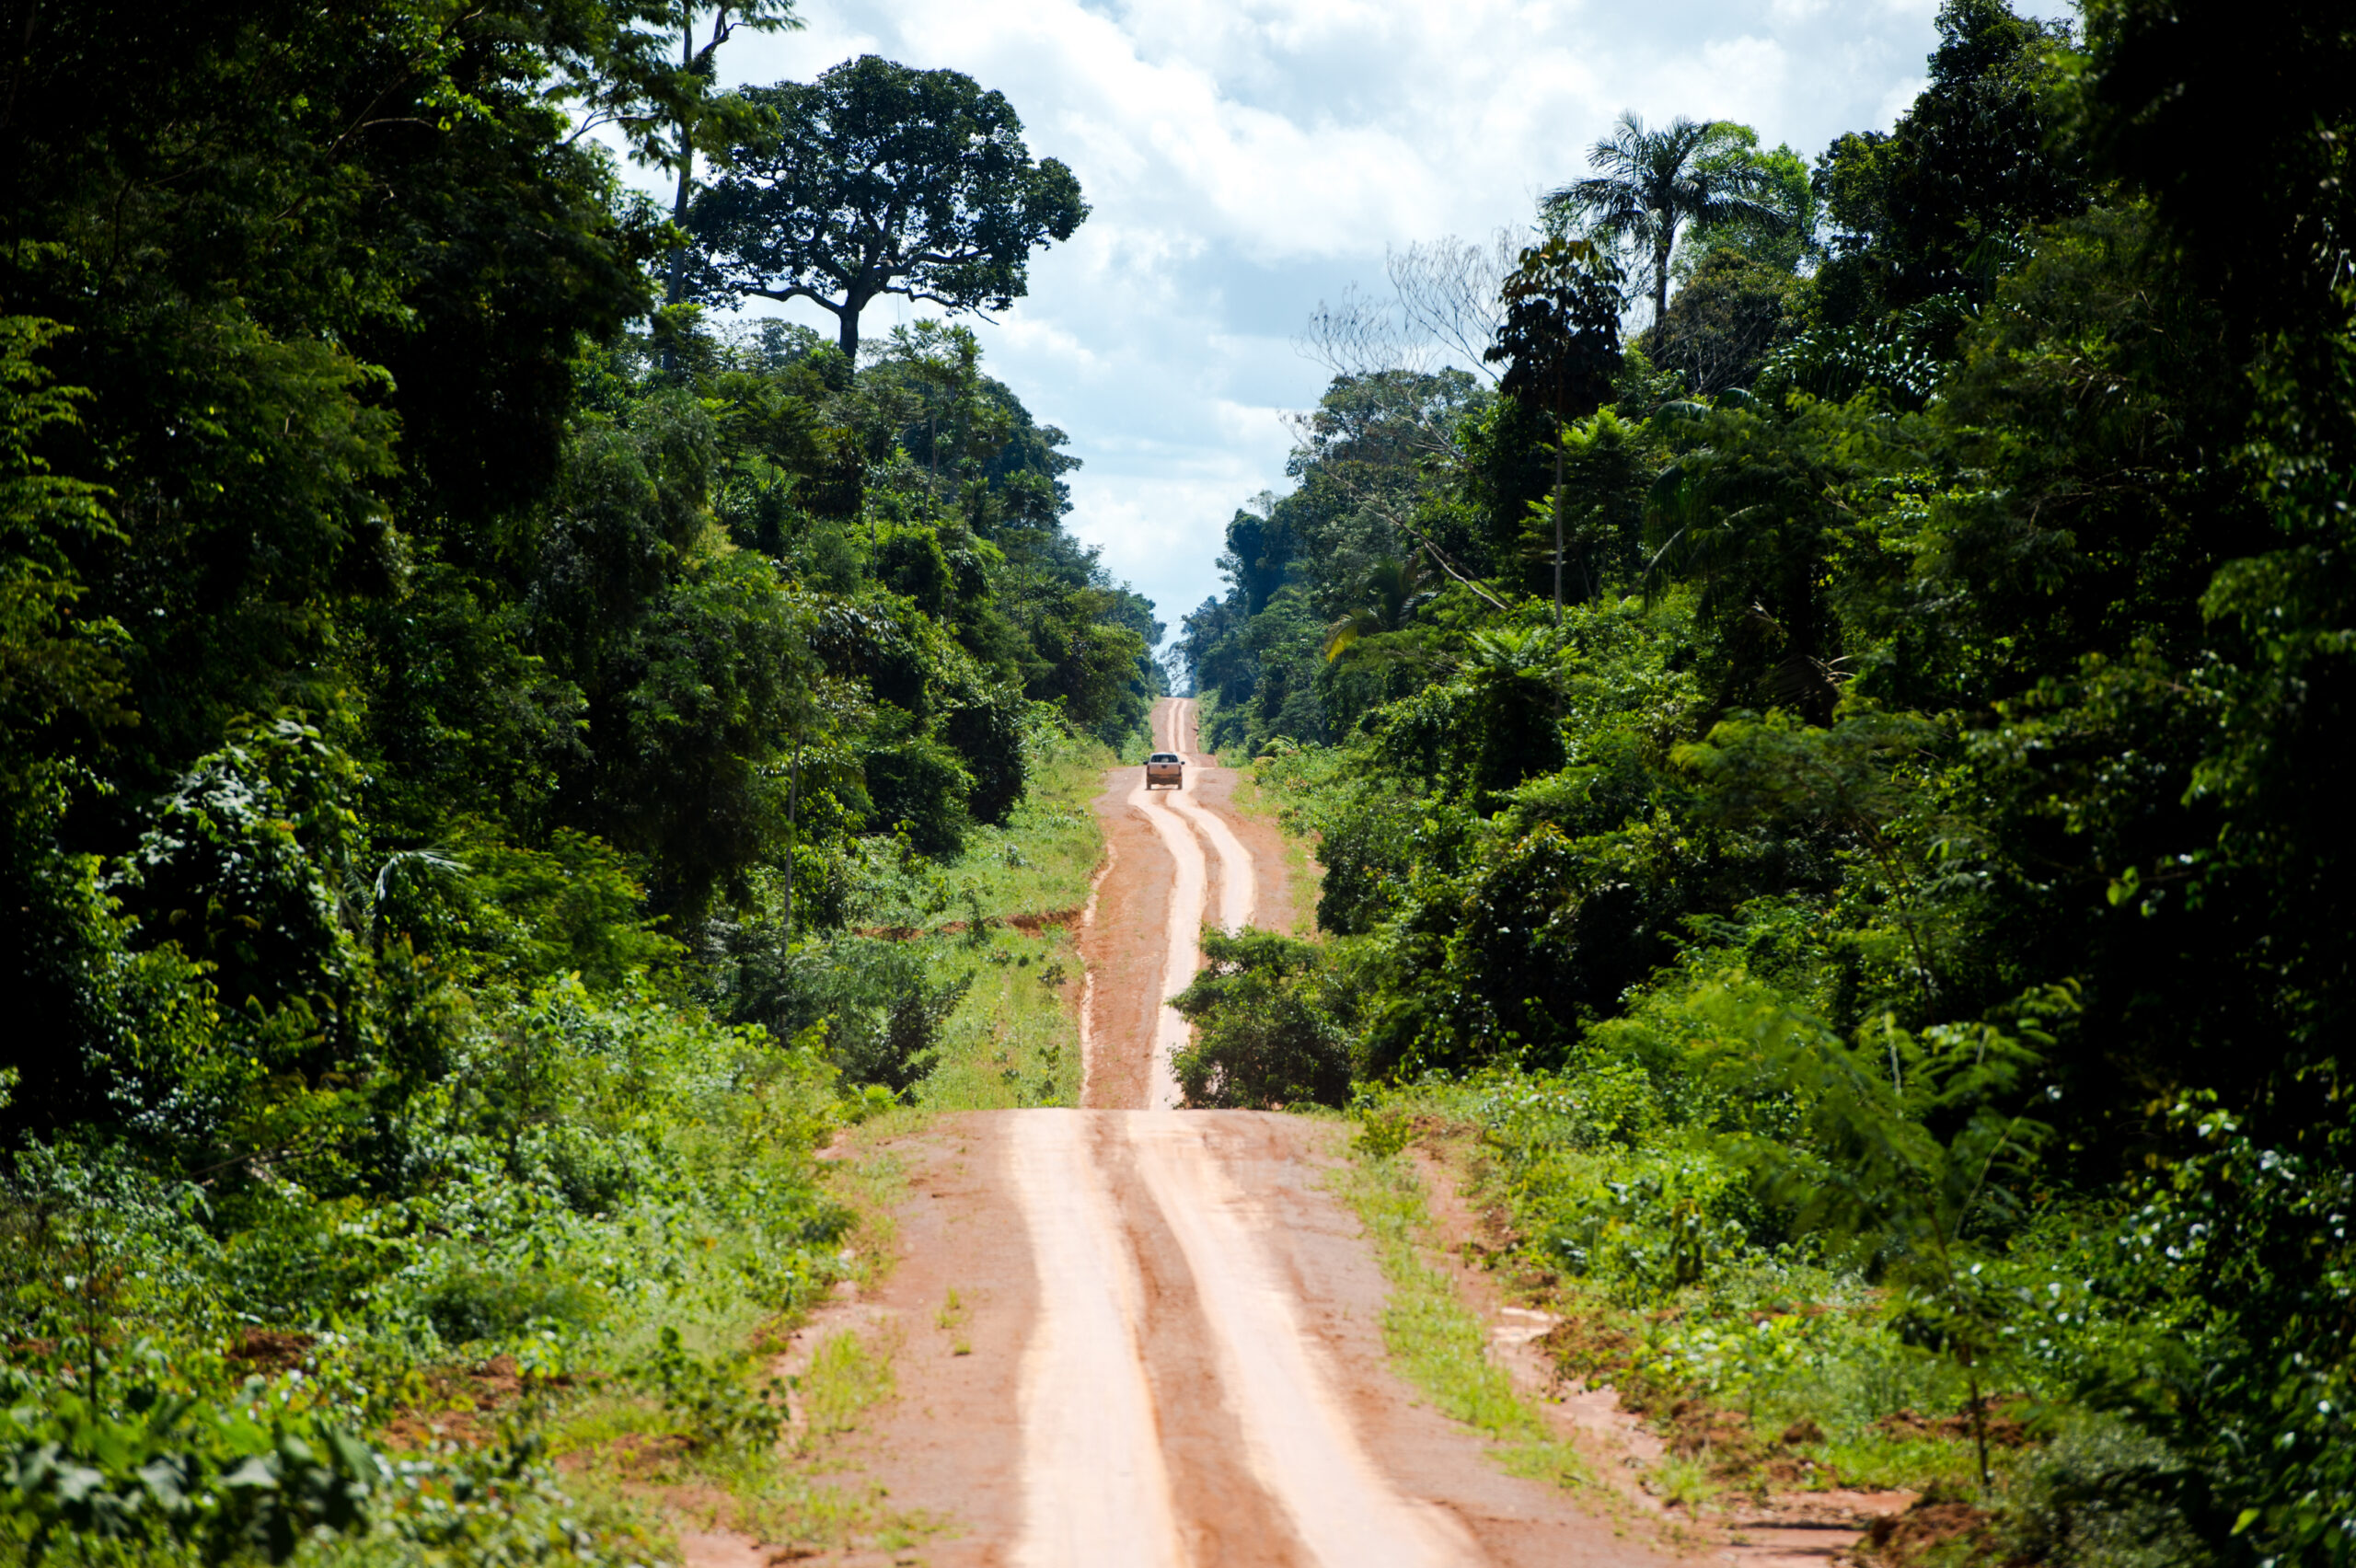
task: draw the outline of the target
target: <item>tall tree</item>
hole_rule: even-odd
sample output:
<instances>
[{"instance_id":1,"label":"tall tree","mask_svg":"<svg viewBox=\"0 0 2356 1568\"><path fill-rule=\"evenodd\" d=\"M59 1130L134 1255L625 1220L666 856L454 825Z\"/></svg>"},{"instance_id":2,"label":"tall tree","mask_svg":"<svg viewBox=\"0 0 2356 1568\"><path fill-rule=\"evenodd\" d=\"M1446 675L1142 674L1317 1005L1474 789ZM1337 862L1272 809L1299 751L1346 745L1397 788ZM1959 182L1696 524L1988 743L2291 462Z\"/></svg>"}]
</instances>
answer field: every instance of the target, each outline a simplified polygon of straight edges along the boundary
<instances>
[{"instance_id":1,"label":"tall tree","mask_svg":"<svg viewBox=\"0 0 2356 1568\"><path fill-rule=\"evenodd\" d=\"M739 29L762 33L800 30L803 24L793 15L794 0L724 0L710 7L692 0L625 0L606 9L611 29L593 69L570 70L567 95L581 99L583 129L610 124L620 127L637 158L676 177L671 220L683 226L694 191L697 154L718 155L756 129L759 115L739 94L717 92L717 52ZM684 246L672 251L665 271L665 302L675 306L684 298L689 250Z\"/></svg>"},{"instance_id":2,"label":"tall tree","mask_svg":"<svg viewBox=\"0 0 2356 1568\"><path fill-rule=\"evenodd\" d=\"M1030 250L1068 238L1089 213L1076 178L1060 160L1030 158L1016 113L1003 96L953 70L919 71L871 55L834 67L810 85L782 83L743 95L768 118L766 129L730 149L731 171L693 204L688 220L700 254L695 292L713 301L809 299L837 317L842 352L856 362L860 312L877 296L895 294L961 312L1006 307L1026 293Z\"/></svg>"},{"instance_id":3,"label":"tall tree","mask_svg":"<svg viewBox=\"0 0 2356 1568\"><path fill-rule=\"evenodd\" d=\"M1611 393L1612 375L1622 363L1618 332L1620 273L1611 256L1590 241L1556 238L1525 251L1501 291L1506 318L1486 358L1508 363L1500 389L1524 405L1543 408L1550 415L1554 444L1553 590L1555 622L1560 625L1563 605L1565 425L1595 411Z\"/></svg>"},{"instance_id":4,"label":"tall tree","mask_svg":"<svg viewBox=\"0 0 2356 1568\"><path fill-rule=\"evenodd\" d=\"M1611 135L1595 144L1588 159L1595 174L1549 194L1548 205L1560 214L1582 216L1594 230L1649 252L1655 321L1666 316L1671 259L1680 234L1689 226L1742 223L1773 230L1788 221L1773 197L1773 177L1753 158L1727 156L1739 146L1738 129L1725 122L1698 122L1681 116L1664 129L1651 130L1631 110L1621 115Z\"/></svg>"},{"instance_id":5,"label":"tall tree","mask_svg":"<svg viewBox=\"0 0 2356 1568\"><path fill-rule=\"evenodd\" d=\"M740 128L743 118L723 112L729 100L714 97L717 50L739 29L761 32L800 29L802 23L791 15L792 0L745 0L719 5L712 12L710 31L699 48L697 42L698 8L693 0L682 0L677 8L680 90L676 96L668 126L667 163L677 174L672 213L673 223L684 227L694 188L695 156L707 129ZM684 294L688 250L684 247L673 253L667 271L666 303L677 305Z\"/></svg>"},{"instance_id":6,"label":"tall tree","mask_svg":"<svg viewBox=\"0 0 2356 1568\"><path fill-rule=\"evenodd\" d=\"M2070 25L2015 15L2003 0L1946 0L1936 20L1940 46L1928 57L1928 86L1887 136L1872 132L1842 135L1819 160L1813 181L1833 232L1819 290L1827 319L1839 326L1952 294L1983 304L2000 276L2024 259L2028 227L2085 212L2091 189L2077 137L2058 134L2053 89L2066 78L2054 53L2071 36Z\"/></svg>"}]
</instances>

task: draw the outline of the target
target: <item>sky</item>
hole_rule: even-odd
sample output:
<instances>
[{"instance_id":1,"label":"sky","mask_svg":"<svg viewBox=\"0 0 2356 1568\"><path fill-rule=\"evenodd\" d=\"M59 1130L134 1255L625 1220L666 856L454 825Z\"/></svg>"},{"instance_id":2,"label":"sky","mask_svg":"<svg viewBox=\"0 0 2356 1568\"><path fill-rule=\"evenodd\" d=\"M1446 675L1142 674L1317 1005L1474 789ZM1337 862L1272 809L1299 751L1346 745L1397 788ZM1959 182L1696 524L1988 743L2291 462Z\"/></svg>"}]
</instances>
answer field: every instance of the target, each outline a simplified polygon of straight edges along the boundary
<instances>
[{"instance_id":1,"label":"sky","mask_svg":"<svg viewBox=\"0 0 2356 1568\"><path fill-rule=\"evenodd\" d=\"M1295 347L1310 312L1353 283L1385 294L1385 251L1452 235L1473 238L1530 222L1539 194L1585 173L1585 153L1620 112L1738 121L1811 158L1842 131L1888 128L1921 88L1934 34L1935 0L802 0L803 32L732 38L719 62L727 86L809 79L841 61L872 52L919 68L954 68L1005 94L1022 120L1031 154L1071 166L1093 211L1071 241L1034 255L1027 299L976 327L987 371L1010 386L1039 421L1063 428L1078 458L1068 525L1171 623L1223 588L1215 565L1228 519L1262 490L1287 490L1285 411L1312 407L1329 375ZM863 313L862 335L873 339L930 309L888 298ZM833 319L813 306L751 305L833 332ZM2066 17L2059 2L2023 8Z\"/></svg>"}]
</instances>

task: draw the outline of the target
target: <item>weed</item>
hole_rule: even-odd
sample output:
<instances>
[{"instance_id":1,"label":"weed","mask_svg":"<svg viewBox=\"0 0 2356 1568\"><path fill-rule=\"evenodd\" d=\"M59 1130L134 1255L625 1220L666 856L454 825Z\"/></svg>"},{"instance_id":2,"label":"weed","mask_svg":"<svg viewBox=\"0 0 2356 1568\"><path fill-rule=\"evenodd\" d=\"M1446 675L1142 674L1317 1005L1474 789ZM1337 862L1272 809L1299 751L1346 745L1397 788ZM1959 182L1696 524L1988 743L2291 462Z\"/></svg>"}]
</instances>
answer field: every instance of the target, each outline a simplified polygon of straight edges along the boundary
<instances>
[{"instance_id":1,"label":"weed","mask_svg":"<svg viewBox=\"0 0 2356 1568\"><path fill-rule=\"evenodd\" d=\"M1509 1374L1488 1358L1484 1324L1458 1299L1449 1278L1424 1261L1431 1229L1421 1188L1412 1167L1399 1158L1369 1158L1361 1148L1353 1163L1337 1175L1339 1190L1370 1233L1392 1294L1382 1317L1386 1346L1403 1373L1446 1414L1480 1431L1502 1446L1501 1459L1508 1470L1565 1487L1589 1484L1593 1479L1576 1452L1554 1437L1541 1413L1514 1389Z\"/></svg>"},{"instance_id":2,"label":"weed","mask_svg":"<svg viewBox=\"0 0 2356 1568\"><path fill-rule=\"evenodd\" d=\"M695 1448L763 1450L774 1443L787 1414L786 1390L775 1377L756 1388L748 1385L748 1357L741 1355L708 1364L684 1351L677 1330L667 1326L661 1331L660 1349L637 1373L638 1380L658 1393L662 1403Z\"/></svg>"},{"instance_id":3,"label":"weed","mask_svg":"<svg viewBox=\"0 0 2356 1568\"><path fill-rule=\"evenodd\" d=\"M1412 1119L1403 1109L1394 1106L1372 1105L1362 1109L1359 1130L1353 1146L1367 1158L1377 1160L1386 1159L1403 1151L1413 1139Z\"/></svg>"},{"instance_id":4,"label":"weed","mask_svg":"<svg viewBox=\"0 0 2356 1568\"><path fill-rule=\"evenodd\" d=\"M1651 1470L1645 1481L1647 1487L1666 1506L1681 1507L1696 1517L1717 1497L1717 1490L1712 1481L1707 1451L1691 1457L1665 1455Z\"/></svg>"},{"instance_id":5,"label":"weed","mask_svg":"<svg viewBox=\"0 0 2356 1568\"><path fill-rule=\"evenodd\" d=\"M820 1343L809 1365L795 1382L802 1424L801 1440L805 1451L813 1442L850 1431L865 1411L893 1392L894 1378L888 1346L873 1345L856 1332L846 1331L829 1336Z\"/></svg>"}]
</instances>

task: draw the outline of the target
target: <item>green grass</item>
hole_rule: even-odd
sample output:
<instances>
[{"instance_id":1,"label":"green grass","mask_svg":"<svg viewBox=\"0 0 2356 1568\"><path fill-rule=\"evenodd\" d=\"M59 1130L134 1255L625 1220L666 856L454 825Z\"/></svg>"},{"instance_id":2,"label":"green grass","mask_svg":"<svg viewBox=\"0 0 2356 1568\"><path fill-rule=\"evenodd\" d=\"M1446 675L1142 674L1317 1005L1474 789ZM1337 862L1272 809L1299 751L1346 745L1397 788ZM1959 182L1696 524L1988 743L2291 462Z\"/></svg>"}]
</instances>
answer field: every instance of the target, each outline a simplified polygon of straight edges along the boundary
<instances>
[{"instance_id":1,"label":"green grass","mask_svg":"<svg viewBox=\"0 0 2356 1568\"><path fill-rule=\"evenodd\" d=\"M1091 804L1114 755L1094 741L1059 738L1034 755L1031 792L1005 826L975 830L958 861L941 871L928 931L908 940L922 952L933 981L968 980L967 993L943 1026L937 1061L907 1105L870 1117L852 1131L850 1156L826 1167L828 1193L858 1217L841 1270L867 1289L889 1265L895 1239L892 1212L906 1182L905 1162L884 1145L922 1126L931 1113L1077 1103L1081 1065L1076 1008L1083 970L1069 926L1012 920L1017 916L1072 916L1086 904L1103 845ZM578 1456L593 1489L618 1506L648 1483L710 1497L684 1513L665 1503L679 1528L723 1526L791 1550L904 1549L940 1533L940 1522L894 1508L879 1486L831 1473L870 1411L894 1392L894 1335L844 1331L823 1338L790 1395L794 1418L782 1442L753 1451L664 1452L655 1466L624 1457L646 1440L676 1439L678 1423L659 1406L625 1390L589 1401L564 1425L558 1446ZM740 1304L714 1301L696 1321L681 1324L683 1337L697 1348L745 1343L756 1327ZM943 1306L941 1328L961 1345L964 1308L953 1300Z\"/></svg>"},{"instance_id":2,"label":"green grass","mask_svg":"<svg viewBox=\"0 0 2356 1568\"><path fill-rule=\"evenodd\" d=\"M1003 826L976 828L968 836L965 851L944 874L950 897L942 920L968 920L976 907L985 917L1001 920L1015 915L1077 911L1084 905L1103 849L1103 837L1090 805L1103 788L1103 773L1118 764L1114 753L1100 743L1085 737L1054 737L1043 743L1033 759L1029 791Z\"/></svg>"},{"instance_id":3,"label":"green grass","mask_svg":"<svg viewBox=\"0 0 2356 1568\"><path fill-rule=\"evenodd\" d=\"M1666 1455L1646 1472L1646 1485L1665 1505L1683 1507L1690 1515L1698 1516L1717 1499L1720 1491L1713 1480L1706 1458Z\"/></svg>"},{"instance_id":4,"label":"green grass","mask_svg":"<svg viewBox=\"0 0 2356 1568\"><path fill-rule=\"evenodd\" d=\"M1324 869L1312 858L1311 839L1297 832L1284 820L1282 797L1264 779L1260 763L1243 763L1230 801L1240 814L1271 824L1279 833L1283 846L1287 881L1295 912L1293 937L1316 940L1316 915Z\"/></svg>"},{"instance_id":5,"label":"green grass","mask_svg":"<svg viewBox=\"0 0 2356 1568\"><path fill-rule=\"evenodd\" d=\"M1422 1188L1411 1163L1402 1156L1376 1157L1354 1148L1352 1163L1336 1175L1338 1190L1367 1228L1392 1293L1382 1316L1385 1343L1395 1366L1443 1413L1482 1433L1496 1444L1497 1457L1510 1472L1567 1487L1592 1483L1585 1463L1569 1446L1554 1436L1541 1412L1516 1389L1508 1374L1489 1358L1484 1324L1458 1298L1449 1277L1426 1261L1434 1241Z\"/></svg>"},{"instance_id":6,"label":"green grass","mask_svg":"<svg viewBox=\"0 0 2356 1568\"><path fill-rule=\"evenodd\" d=\"M861 1414L894 1392L893 1348L886 1336L867 1337L847 1330L826 1337L814 1352L794 1391L799 1423L798 1444L806 1452L829 1438L855 1430Z\"/></svg>"},{"instance_id":7,"label":"green grass","mask_svg":"<svg viewBox=\"0 0 2356 1568\"><path fill-rule=\"evenodd\" d=\"M1077 1009L1083 971L1074 938L1068 930L1051 928L1035 937L1012 928L993 928L978 944L964 936L927 939L933 978L967 977L971 983L965 997L944 1024L939 1061L916 1090L918 1105L926 1110L962 1111L1077 1104L1082 1066Z\"/></svg>"},{"instance_id":8,"label":"green grass","mask_svg":"<svg viewBox=\"0 0 2356 1568\"><path fill-rule=\"evenodd\" d=\"M791 1550L899 1549L940 1533L938 1522L892 1507L882 1487L841 1475L843 1440L857 1431L869 1412L895 1392L897 1332L841 1330L825 1334L786 1393L790 1418L776 1442L697 1447L687 1443L688 1424L630 1378L607 1382L567 1410L550 1432L550 1449L568 1458L568 1487L606 1516L653 1518L662 1528L726 1528ZM901 1108L855 1128L852 1155L826 1168L831 1194L859 1216L845 1270L862 1287L872 1286L888 1267L894 1237L892 1207L906 1187L905 1161L881 1144L922 1120L919 1113ZM754 1338L738 1313L724 1311L683 1325L683 1339L740 1345ZM769 1320L758 1343L774 1347L798 1314ZM768 1376L771 1357L765 1352L736 1372L753 1383Z\"/></svg>"},{"instance_id":9,"label":"green grass","mask_svg":"<svg viewBox=\"0 0 2356 1568\"><path fill-rule=\"evenodd\" d=\"M990 1110L1078 1103L1082 1068L1077 1007L1084 972L1076 943L1076 915L1085 905L1104 847L1091 804L1114 755L1092 740L1054 742L1034 765L1032 793L1005 827L976 833L964 858L945 874L952 895L945 918L969 922L964 931L920 937L933 980L967 979L968 993L945 1023L939 1060L915 1091L918 1106L930 1111ZM1070 923L1022 929L1011 922L1021 916L1064 916ZM969 924L977 914L985 923L978 932Z\"/></svg>"}]
</instances>

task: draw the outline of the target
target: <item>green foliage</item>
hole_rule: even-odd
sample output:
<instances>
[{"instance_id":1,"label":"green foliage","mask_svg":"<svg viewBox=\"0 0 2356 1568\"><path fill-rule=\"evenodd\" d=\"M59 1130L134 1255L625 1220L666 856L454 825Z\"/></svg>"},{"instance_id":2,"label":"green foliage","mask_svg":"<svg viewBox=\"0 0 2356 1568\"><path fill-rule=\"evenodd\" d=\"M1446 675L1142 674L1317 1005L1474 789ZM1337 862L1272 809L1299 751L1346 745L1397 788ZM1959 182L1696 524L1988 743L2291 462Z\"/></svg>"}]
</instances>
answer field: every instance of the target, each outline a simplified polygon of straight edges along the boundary
<instances>
[{"instance_id":1,"label":"green foliage","mask_svg":"<svg viewBox=\"0 0 2356 1568\"><path fill-rule=\"evenodd\" d=\"M656 1351L635 1375L658 1393L664 1406L680 1422L690 1442L699 1447L759 1451L775 1444L788 1414L784 1382L773 1377L758 1390L747 1389L745 1356L727 1365L709 1365L685 1351L676 1328L664 1327Z\"/></svg>"},{"instance_id":2,"label":"green foliage","mask_svg":"<svg viewBox=\"0 0 2356 1568\"><path fill-rule=\"evenodd\" d=\"M2048 95L2070 27L2018 16L2000 0L1949 0L1938 16L1939 46L1930 56L1928 86L1891 132L1843 135L1818 162L1814 183L1834 232L1818 290L1834 326L1846 325L1960 292L1976 304L1986 298L1994 279L2017 260L2022 230L2085 210L2089 195L2085 153L2073 139L2052 134L2053 113Z\"/></svg>"},{"instance_id":3,"label":"green foliage","mask_svg":"<svg viewBox=\"0 0 2356 1568\"><path fill-rule=\"evenodd\" d=\"M1807 291L1789 271L1751 260L1728 246L1711 250L1680 289L1655 329L1645 336L1647 350L1662 369L1677 373L1695 394L1715 397L1728 390L1752 388L1761 378L1778 347L1795 331ZM1782 372L1791 382L1813 392L1854 392L1854 387L1838 388L1811 366L1807 376Z\"/></svg>"},{"instance_id":4,"label":"green foliage","mask_svg":"<svg viewBox=\"0 0 2356 1568\"><path fill-rule=\"evenodd\" d=\"M1522 402L1539 407L1565 421L1586 415L1600 403L1618 350L1618 271L1609 255L1588 241L1557 238L1524 250L1499 294L1506 317L1485 358L1507 365L1499 388Z\"/></svg>"},{"instance_id":5,"label":"green foliage","mask_svg":"<svg viewBox=\"0 0 2356 1568\"><path fill-rule=\"evenodd\" d=\"M0 1330L11 1348L0 1541L66 1562L652 1561L632 1528L573 1503L532 1459L537 1424L597 1380L647 1366L707 1447L745 1448L775 1412L727 1399L734 1348L837 1277L849 1214L823 1194L814 1150L843 1121L908 1098L973 1020L952 1018L975 976L853 928L937 916L960 852L1040 849L1047 882L1094 863L1091 821L1061 799L1034 839L1034 781L1136 732L1161 684L1154 613L1065 529L1068 441L986 373L972 333L929 324L894 334L865 363L774 320L720 336L683 300L686 254L585 131L606 125L676 179L682 217L699 168L771 135L758 103L715 88L714 54L735 30L791 27L786 4L732 5L683 40L678 11L639 0L516 0L471 9L402 1L330 13L287 5L46 7L11 65L0 324L0 922L13 1015L0 1060ZM1021 294L1022 254L1083 215L1068 170L1030 162L1003 102L956 78L868 63L870 130L907 150L989 131L935 170L965 195L1022 186L1017 210L930 212L977 248L891 281L978 306ZM403 1443L512 1356L524 1398L428 1458L388 1458L349 1435ZM1053 1038L1023 1052L1024 1096L1068 1098ZM991 884L992 914L1027 910L1037 880Z\"/></svg>"},{"instance_id":6,"label":"green foliage","mask_svg":"<svg viewBox=\"0 0 2356 1568\"><path fill-rule=\"evenodd\" d=\"M35 782L17 771L49 748L36 744L35 734L62 720L89 731L126 723L120 625L77 615L75 605L87 591L74 568L72 548L78 541L123 537L104 507L104 486L58 475L35 448L46 436L80 423L75 407L88 393L55 386L33 357L60 336L60 324L24 317L0 317L0 787L12 801Z\"/></svg>"},{"instance_id":7,"label":"green foliage","mask_svg":"<svg viewBox=\"0 0 2356 1568\"><path fill-rule=\"evenodd\" d=\"M1249 929L1233 935L1207 931L1203 940L1205 968L1170 1004L1197 1026L1191 1043L1176 1054L1172 1066L1188 1106L1257 1109L1346 1102L1351 1075L1349 1039L1336 1020L1336 1000L1318 948L1275 933Z\"/></svg>"},{"instance_id":8,"label":"green foliage","mask_svg":"<svg viewBox=\"0 0 2356 1568\"><path fill-rule=\"evenodd\" d=\"M1649 129L1634 112L1623 112L1611 135L1596 143L1588 157L1593 175L1553 192L1546 199L1550 215L1612 238L1633 248L1652 271L1654 320L1666 317L1672 258L1682 231L1739 225L1773 234L1790 221L1773 171L1748 153L1747 128L1680 117L1666 128Z\"/></svg>"},{"instance_id":9,"label":"green foliage","mask_svg":"<svg viewBox=\"0 0 2356 1568\"><path fill-rule=\"evenodd\" d=\"M257 1379L233 1402L218 1404L148 1382L132 1388L116 1412L95 1410L83 1392L12 1371L6 1458L0 1475L0 1528L34 1564L49 1557L61 1539L101 1541L127 1553L170 1541L196 1562L285 1562L314 1530L350 1535L364 1529L396 1484L388 1461L349 1430L310 1412L289 1414Z\"/></svg>"},{"instance_id":10,"label":"green foliage","mask_svg":"<svg viewBox=\"0 0 2356 1568\"><path fill-rule=\"evenodd\" d=\"M1189 617L1182 654L1324 867L1322 968L1348 979L1334 1012L1369 1101L1474 1120L1532 1269L1619 1327L1577 1354L1639 1400L1733 1400L1761 1420L1818 1421L1842 1475L1979 1486L2055 1561L2347 1561L2349 1118L2344 1055L2350 909L2349 559L2356 304L2344 274L2350 35L2337 13L2119 4L2090 8L2086 40L1981 0L1946 5L1926 89L1890 134L1841 138L1803 200L1746 132L1685 127L1757 162L1780 216L1822 238L1772 256L1764 221L1686 228L1685 287L1643 344L1600 375L1611 406L1569 432L1517 396L1463 410L1400 490L1443 586L1403 628L1366 631L1329 667L1291 629L1331 584L1368 581L1314 516L1312 474L1230 528L1229 594ZM1952 1412L1982 1447L1877 1424L1909 1404ZM2027 1412L2043 1454L1999 1454L2000 1411ZM1561 629L1542 611L1559 528L1565 577ZM1755 285L1761 310L1741 339L1733 306ZM2262 106L2214 135L2236 94Z\"/></svg>"},{"instance_id":11,"label":"green foliage","mask_svg":"<svg viewBox=\"0 0 2356 1568\"><path fill-rule=\"evenodd\" d=\"M727 151L729 172L692 206L687 221L700 246L699 293L711 298L808 298L838 317L844 357L858 359L860 313L877 296L890 293L935 301L952 309L1005 308L1026 291L1027 254L1035 246L1068 239L1088 213L1076 179L1059 159L1031 160L1017 116L1003 97L951 70L918 71L870 55L836 66L809 85L784 83L742 94L762 119L756 131Z\"/></svg>"},{"instance_id":12,"label":"green foliage","mask_svg":"<svg viewBox=\"0 0 2356 1568\"><path fill-rule=\"evenodd\" d=\"M2186 1512L2187 1496L2198 1483L2182 1457L2117 1418L2089 1415L2073 1419L2037 1458L2027 1475L2015 1482L2005 1545L2009 1550L2042 1562L2131 1568L2170 1568L2213 1561Z\"/></svg>"}]
</instances>

